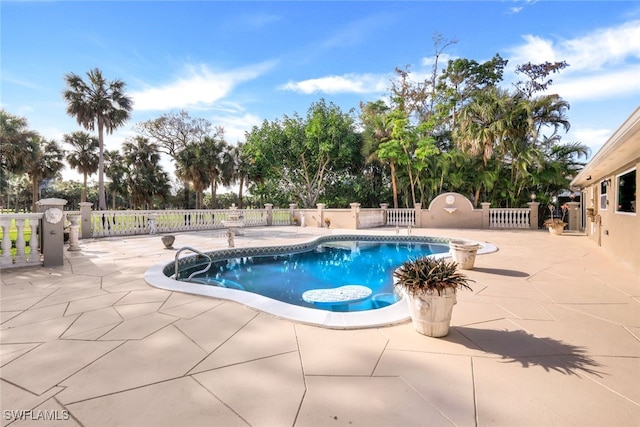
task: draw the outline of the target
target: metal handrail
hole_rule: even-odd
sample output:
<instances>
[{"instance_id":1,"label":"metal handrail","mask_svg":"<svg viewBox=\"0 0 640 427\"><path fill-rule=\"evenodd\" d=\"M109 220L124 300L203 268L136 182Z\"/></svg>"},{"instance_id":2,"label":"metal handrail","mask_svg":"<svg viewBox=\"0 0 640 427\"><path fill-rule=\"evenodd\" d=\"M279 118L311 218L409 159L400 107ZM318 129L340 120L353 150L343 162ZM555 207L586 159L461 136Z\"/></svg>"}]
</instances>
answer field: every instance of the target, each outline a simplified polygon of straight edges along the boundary
<instances>
[{"instance_id":1,"label":"metal handrail","mask_svg":"<svg viewBox=\"0 0 640 427\"><path fill-rule=\"evenodd\" d=\"M205 273L211 268L213 261L212 257L209 255L191 247L186 246L181 248L176 252L175 259L175 263L174 278L178 281L179 259L179 255L182 251L187 250L191 251L209 259L208 265L202 270L196 271L189 275L186 280L190 280L190 279L197 274Z\"/></svg>"}]
</instances>

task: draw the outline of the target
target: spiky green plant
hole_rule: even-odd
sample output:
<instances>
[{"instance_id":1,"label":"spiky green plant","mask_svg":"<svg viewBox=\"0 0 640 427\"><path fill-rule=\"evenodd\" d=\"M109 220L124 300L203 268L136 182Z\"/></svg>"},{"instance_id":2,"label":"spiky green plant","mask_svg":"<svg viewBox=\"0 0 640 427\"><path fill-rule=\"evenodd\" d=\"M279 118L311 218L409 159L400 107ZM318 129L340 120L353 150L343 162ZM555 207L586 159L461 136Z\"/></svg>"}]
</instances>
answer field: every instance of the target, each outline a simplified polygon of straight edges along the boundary
<instances>
[{"instance_id":1,"label":"spiky green plant","mask_svg":"<svg viewBox=\"0 0 640 427\"><path fill-rule=\"evenodd\" d=\"M439 296L445 288L452 288L456 290L462 288L472 290L468 283L474 281L463 274L457 271L457 263L453 262L448 262L443 258L436 259L430 256L415 259L411 259L403 263L393 274L397 279L395 286L405 291L412 296L424 294L437 290Z\"/></svg>"}]
</instances>

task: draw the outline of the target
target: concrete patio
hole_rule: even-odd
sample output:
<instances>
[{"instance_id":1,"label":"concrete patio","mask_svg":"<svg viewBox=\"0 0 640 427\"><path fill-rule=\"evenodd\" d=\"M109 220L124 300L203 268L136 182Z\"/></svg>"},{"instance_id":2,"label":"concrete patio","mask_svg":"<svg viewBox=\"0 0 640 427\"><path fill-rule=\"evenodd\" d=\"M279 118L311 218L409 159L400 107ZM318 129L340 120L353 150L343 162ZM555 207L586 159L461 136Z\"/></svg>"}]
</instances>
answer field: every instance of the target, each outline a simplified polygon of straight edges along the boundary
<instances>
[{"instance_id":1,"label":"concrete patio","mask_svg":"<svg viewBox=\"0 0 640 427\"><path fill-rule=\"evenodd\" d=\"M640 277L586 238L578 235L551 236L547 231L413 230L413 234L461 237L490 242L500 251L478 257L475 269L466 273L474 280L472 292L460 291L448 337L431 339L415 332L410 323L363 330L329 330L279 319L232 302L154 289L143 280L144 271L159 261L171 261L175 252L164 248L158 235L81 241L81 252L65 252L64 267L2 270L0 350L2 426L273 426L442 426L640 426ZM296 242L329 231L321 229L291 227L250 228L236 238L236 247ZM227 247L227 239L220 231L176 234L175 247L190 246L205 250ZM395 234L394 229L380 229L378 233Z\"/></svg>"}]
</instances>

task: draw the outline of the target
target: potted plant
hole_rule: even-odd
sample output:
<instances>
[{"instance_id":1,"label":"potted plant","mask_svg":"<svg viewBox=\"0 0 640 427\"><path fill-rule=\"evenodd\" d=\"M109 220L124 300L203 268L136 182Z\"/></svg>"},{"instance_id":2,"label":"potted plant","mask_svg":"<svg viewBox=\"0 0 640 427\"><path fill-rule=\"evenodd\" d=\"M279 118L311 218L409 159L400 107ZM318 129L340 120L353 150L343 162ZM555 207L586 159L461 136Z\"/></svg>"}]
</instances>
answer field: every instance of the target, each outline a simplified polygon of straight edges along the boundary
<instances>
[{"instance_id":1,"label":"potted plant","mask_svg":"<svg viewBox=\"0 0 640 427\"><path fill-rule=\"evenodd\" d=\"M478 243L458 239L454 239L449 242L450 251L452 258L459 266L462 270L469 270L473 269L477 252L480 246Z\"/></svg>"},{"instance_id":2,"label":"potted plant","mask_svg":"<svg viewBox=\"0 0 640 427\"><path fill-rule=\"evenodd\" d=\"M442 337L448 334L453 306L457 303L456 296L458 288L471 289L467 282L474 282L458 271L456 262L449 262L443 258L434 258L428 256L407 261L394 271L394 286L401 291L407 299L414 328L419 332L430 337Z\"/></svg>"},{"instance_id":3,"label":"potted plant","mask_svg":"<svg viewBox=\"0 0 640 427\"><path fill-rule=\"evenodd\" d=\"M543 225L548 229L551 234L558 235L562 235L564 228L567 224L564 220L569 208L568 204L564 203L561 207L562 214L561 218L554 217L555 205L551 204L548 207L551 213L551 218L544 221Z\"/></svg>"}]
</instances>

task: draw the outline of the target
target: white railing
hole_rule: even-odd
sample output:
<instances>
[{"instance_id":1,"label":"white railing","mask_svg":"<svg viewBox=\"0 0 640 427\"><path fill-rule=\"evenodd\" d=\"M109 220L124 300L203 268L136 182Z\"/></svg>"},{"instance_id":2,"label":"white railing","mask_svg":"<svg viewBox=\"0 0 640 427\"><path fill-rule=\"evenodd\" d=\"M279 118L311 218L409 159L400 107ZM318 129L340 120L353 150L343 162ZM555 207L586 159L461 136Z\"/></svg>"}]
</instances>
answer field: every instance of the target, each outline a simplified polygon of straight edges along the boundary
<instances>
[{"instance_id":1,"label":"white railing","mask_svg":"<svg viewBox=\"0 0 640 427\"><path fill-rule=\"evenodd\" d=\"M225 228L224 221L243 221L245 226L267 226L267 209L219 209L217 210L192 210L138 211L131 210L125 211L91 211L91 217L92 237L99 237L147 234L187 231L208 230ZM287 210L285 215L276 215L280 219L273 225L290 225L290 214Z\"/></svg>"},{"instance_id":2,"label":"white railing","mask_svg":"<svg viewBox=\"0 0 640 427\"><path fill-rule=\"evenodd\" d=\"M291 220L291 211L288 209L272 209L272 225L291 225L292 221Z\"/></svg>"},{"instance_id":3,"label":"white railing","mask_svg":"<svg viewBox=\"0 0 640 427\"><path fill-rule=\"evenodd\" d=\"M408 226L410 225L413 226L416 224L415 217L416 210L408 208L404 208L400 209L387 209L387 225Z\"/></svg>"},{"instance_id":4,"label":"white railing","mask_svg":"<svg viewBox=\"0 0 640 427\"><path fill-rule=\"evenodd\" d=\"M489 228L530 228L530 208L491 208L489 211Z\"/></svg>"},{"instance_id":5,"label":"white railing","mask_svg":"<svg viewBox=\"0 0 640 427\"><path fill-rule=\"evenodd\" d=\"M30 214L0 214L0 227L2 230L0 265L4 268L34 265L41 265L39 244L40 238L39 234L40 228L40 222L44 213L32 213ZM15 242L12 238L13 233L15 236ZM15 246L15 250L11 249Z\"/></svg>"},{"instance_id":6,"label":"white railing","mask_svg":"<svg viewBox=\"0 0 640 427\"><path fill-rule=\"evenodd\" d=\"M249 209L247 210L242 210L242 216L245 226L267 226L267 209Z\"/></svg>"},{"instance_id":7,"label":"white railing","mask_svg":"<svg viewBox=\"0 0 640 427\"><path fill-rule=\"evenodd\" d=\"M127 235L149 234L149 216L153 213L150 211L95 211L91 213L91 227L93 237L101 237Z\"/></svg>"},{"instance_id":8,"label":"white railing","mask_svg":"<svg viewBox=\"0 0 640 427\"><path fill-rule=\"evenodd\" d=\"M371 228L383 226L385 225L385 214L383 210L379 209L361 209L359 212L359 224L360 228Z\"/></svg>"}]
</instances>

